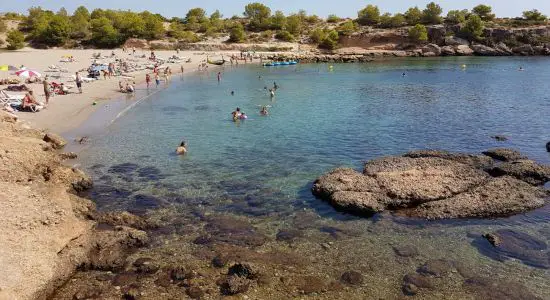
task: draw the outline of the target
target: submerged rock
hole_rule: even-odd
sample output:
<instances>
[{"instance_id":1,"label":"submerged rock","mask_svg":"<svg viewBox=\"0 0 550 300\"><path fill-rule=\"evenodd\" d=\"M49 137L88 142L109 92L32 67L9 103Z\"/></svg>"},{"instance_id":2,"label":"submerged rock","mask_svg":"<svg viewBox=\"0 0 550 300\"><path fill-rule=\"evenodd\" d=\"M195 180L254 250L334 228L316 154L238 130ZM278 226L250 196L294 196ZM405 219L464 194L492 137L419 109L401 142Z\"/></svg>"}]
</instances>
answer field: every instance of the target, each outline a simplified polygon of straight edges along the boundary
<instances>
[{"instance_id":1,"label":"submerged rock","mask_svg":"<svg viewBox=\"0 0 550 300\"><path fill-rule=\"evenodd\" d=\"M348 271L346 272L345 272L341 275L340 280L341 282L350 285L358 285L362 284L364 280L362 274L356 271Z\"/></svg>"},{"instance_id":2,"label":"submerged rock","mask_svg":"<svg viewBox=\"0 0 550 300\"><path fill-rule=\"evenodd\" d=\"M415 246L409 245L401 245L399 246L394 246L393 249L396 254L401 257L415 257L419 255L419 251L418 250Z\"/></svg>"},{"instance_id":3,"label":"submerged rock","mask_svg":"<svg viewBox=\"0 0 550 300\"><path fill-rule=\"evenodd\" d=\"M503 229L490 233L486 234L481 237L474 240L472 244L483 254L496 260L500 261L504 261L512 258L517 259L527 265L539 268L550 269L550 252L547 243L526 233L507 229Z\"/></svg>"},{"instance_id":4,"label":"submerged rock","mask_svg":"<svg viewBox=\"0 0 550 300\"><path fill-rule=\"evenodd\" d=\"M507 162L512 161L527 159L527 157L522 155L519 151L514 150L506 148L494 148L496 149L491 149L483 152L483 154L492 158L496 160Z\"/></svg>"},{"instance_id":5,"label":"submerged rock","mask_svg":"<svg viewBox=\"0 0 550 300\"><path fill-rule=\"evenodd\" d=\"M311 189L314 195L329 202L338 209L361 215L370 215L387 210L403 211L406 215L431 219L505 216L526 211L543 206L547 195L544 190L531 185L539 185L550 180L548 168L529 161L517 161L496 165L491 156L504 160L511 160L525 157L515 151L506 149L494 149L486 152L487 155L472 155L439 151L418 151L410 152L402 156L388 157L372 160L366 163L362 174L352 169L342 168L336 169L317 179Z\"/></svg>"},{"instance_id":6,"label":"submerged rock","mask_svg":"<svg viewBox=\"0 0 550 300\"><path fill-rule=\"evenodd\" d=\"M464 287L472 293L475 297L475 299L483 300L492 299L523 300L542 300L542 298L538 297L533 294L523 285L521 283L508 281L503 281L490 278L480 277L474 277L465 280Z\"/></svg>"}]
</instances>

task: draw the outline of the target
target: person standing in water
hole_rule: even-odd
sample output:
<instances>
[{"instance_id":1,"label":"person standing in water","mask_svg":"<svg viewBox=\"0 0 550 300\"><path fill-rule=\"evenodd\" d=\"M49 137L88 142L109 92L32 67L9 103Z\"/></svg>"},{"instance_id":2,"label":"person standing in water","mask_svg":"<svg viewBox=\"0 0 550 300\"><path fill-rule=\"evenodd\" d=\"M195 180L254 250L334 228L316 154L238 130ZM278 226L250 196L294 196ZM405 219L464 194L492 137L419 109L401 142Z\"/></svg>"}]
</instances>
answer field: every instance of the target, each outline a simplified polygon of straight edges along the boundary
<instances>
[{"instance_id":1,"label":"person standing in water","mask_svg":"<svg viewBox=\"0 0 550 300\"><path fill-rule=\"evenodd\" d=\"M219 83L221 80L221 72L218 72L217 75L217 79Z\"/></svg>"},{"instance_id":2,"label":"person standing in water","mask_svg":"<svg viewBox=\"0 0 550 300\"><path fill-rule=\"evenodd\" d=\"M266 116L269 114L269 113L266 106L262 106L260 113L261 115Z\"/></svg>"},{"instance_id":3,"label":"person standing in water","mask_svg":"<svg viewBox=\"0 0 550 300\"><path fill-rule=\"evenodd\" d=\"M279 87L275 81L274 83L273 90L277 90Z\"/></svg>"},{"instance_id":4,"label":"person standing in water","mask_svg":"<svg viewBox=\"0 0 550 300\"><path fill-rule=\"evenodd\" d=\"M151 78L149 74L146 74L146 78L145 78L146 80L147 88L151 87L150 86Z\"/></svg>"},{"instance_id":5,"label":"person standing in water","mask_svg":"<svg viewBox=\"0 0 550 300\"><path fill-rule=\"evenodd\" d=\"M157 89L160 84L160 78L158 73L155 74L156 88L157 86Z\"/></svg>"}]
</instances>

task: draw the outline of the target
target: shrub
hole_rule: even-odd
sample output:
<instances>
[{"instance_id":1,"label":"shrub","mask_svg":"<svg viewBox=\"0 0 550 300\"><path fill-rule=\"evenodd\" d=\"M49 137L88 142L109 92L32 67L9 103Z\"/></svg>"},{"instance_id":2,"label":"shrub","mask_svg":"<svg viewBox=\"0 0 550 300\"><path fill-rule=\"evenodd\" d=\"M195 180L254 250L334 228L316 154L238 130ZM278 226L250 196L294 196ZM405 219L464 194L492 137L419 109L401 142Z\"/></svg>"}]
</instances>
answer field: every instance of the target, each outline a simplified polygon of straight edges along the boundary
<instances>
[{"instance_id":1,"label":"shrub","mask_svg":"<svg viewBox=\"0 0 550 300\"><path fill-rule=\"evenodd\" d=\"M338 23L341 19L336 15L332 14L327 17L327 22L330 23Z\"/></svg>"},{"instance_id":2,"label":"shrub","mask_svg":"<svg viewBox=\"0 0 550 300\"><path fill-rule=\"evenodd\" d=\"M338 44L339 36L337 31L333 30L332 30L328 32L327 33L325 37L324 37L319 46L321 48L332 50L336 48Z\"/></svg>"},{"instance_id":3,"label":"shrub","mask_svg":"<svg viewBox=\"0 0 550 300\"><path fill-rule=\"evenodd\" d=\"M339 25L341 26L338 26L336 30L337 30L339 34L346 35L350 35L356 31L357 30L357 26L356 23L351 20L349 20Z\"/></svg>"},{"instance_id":4,"label":"shrub","mask_svg":"<svg viewBox=\"0 0 550 300\"><path fill-rule=\"evenodd\" d=\"M11 50L15 50L20 49L24 47L24 38L25 40L24 34L17 30L12 30L8 32L7 36L6 41L8 44L8 49Z\"/></svg>"},{"instance_id":5,"label":"shrub","mask_svg":"<svg viewBox=\"0 0 550 300\"><path fill-rule=\"evenodd\" d=\"M114 28L111 21L105 17L102 17L97 19L92 20L91 25L92 37L91 42L95 45L100 47L111 48L115 47L119 45L123 42L117 29Z\"/></svg>"},{"instance_id":6,"label":"shrub","mask_svg":"<svg viewBox=\"0 0 550 300\"><path fill-rule=\"evenodd\" d=\"M298 35L302 33L303 23L302 18L298 15L295 14L288 17L287 16L286 23L284 29L294 35Z\"/></svg>"},{"instance_id":7,"label":"shrub","mask_svg":"<svg viewBox=\"0 0 550 300\"><path fill-rule=\"evenodd\" d=\"M285 30L281 31L280 31L275 35L276 39L288 42L292 42L294 40L294 36L289 32Z\"/></svg>"},{"instance_id":8,"label":"shrub","mask_svg":"<svg viewBox=\"0 0 550 300\"><path fill-rule=\"evenodd\" d=\"M373 5L368 5L368 6L358 12L358 17L357 22L362 25L375 25L379 23L380 21L380 12L378 7Z\"/></svg>"},{"instance_id":9,"label":"shrub","mask_svg":"<svg viewBox=\"0 0 550 300\"><path fill-rule=\"evenodd\" d=\"M426 9L423 10L423 14L422 21L425 24L438 24L442 23L441 12L442 14L442 8L437 4L433 2L427 4Z\"/></svg>"},{"instance_id":10,"label":"shrub","mask_svg":"<svg viewBox=\"0 0 550 300\"><path fill-rule=\"evenodd\" d=\"M270 41L273 37L273 31L269 30L262 32L260 36L260 40L266 42Z\"/></svg>"},{"instance_id":11,"label":"shrub","mask_svg":"<svg viewBox=\"0 0 550 300\"><path fill-rule=\"evenodd\" d=\"M7 30L7 26L4 20L2 19L0 19L0 33L2 33L6 31Z\"/></svg>"},{"instance_id":12,"label":"shrub","mask_svg":"<svg viewBox=\"0 0 550 300\"><path fill-rule=\"evenodd\" d=\"M243 43L246 38L246 36L243 25L240 23L236 23L231 30L230 35L229 42L236 43Z\"/></svg>"},{"instance_id":13,"label":"shrub","mask_svg":"<svg viewBox=\"0 0 550 300\"><path fill-rule=\"evenodd\" d=\"M312 41L317 44L320 44L326 36L326 34L324 30L320 28L315 28L312 32L311 30L310 36L309 36Z\"/></svg>"},{"instance_id":14,"label":"shrub","mask_svg":"<svg viewBox=\"0 0 550 300\"><path fill-rule=\"evenodd\" d=\"M460 24L465 22L468 15L468 11L466 10L450 10L447 15L445 22L451 24Z\"/></svg>"},{"instance_id":15,"label":"shrub","mask_svg":"<svg viewBox=\"0 0 550 300\"><path fill-rule=\"evenodd\" d=\"M263 4L257 2L246 5L244 15L251 20L249 24L251 30L260 31L269 27L269 18L271 14L271 9Z\"/></svg>"},{"instance_id":16,"label":"shrub","mask_svg":"<svg viewBox=\"0 0 550 300\"><path fill-rule=\"evenodd\" d=\"M395 14L393 17L391 14L387 13L383 15L382 14L380 21L380 27L385 28L395 28L403 26L406 22L405 17L401 14Z\"/></svg>"},{"instance_id":17,"label":"shrub","mask_svg":"<svg viewBox=\"0 0 550 300\"><path fill-rule=\"evenodd\" d=\"M424 42L428 40L428 36L426 27L422 24L418 24L413 27L410 28L408 34L411 41L418 42Z\"/></svg>"}]
</instances>

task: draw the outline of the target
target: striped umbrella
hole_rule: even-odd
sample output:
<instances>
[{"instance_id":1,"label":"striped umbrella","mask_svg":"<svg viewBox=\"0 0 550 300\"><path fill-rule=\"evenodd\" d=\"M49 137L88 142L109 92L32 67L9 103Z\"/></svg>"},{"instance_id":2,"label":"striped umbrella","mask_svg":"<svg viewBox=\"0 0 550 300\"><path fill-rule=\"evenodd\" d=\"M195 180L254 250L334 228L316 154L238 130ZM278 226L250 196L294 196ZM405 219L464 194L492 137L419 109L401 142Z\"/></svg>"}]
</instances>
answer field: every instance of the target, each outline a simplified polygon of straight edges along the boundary
<instances>
[{"instance_id":1,"label":"striped umbrella","mask_svg":"<svg viewBox=\"0 0 550 300\"><path fill-rule=\"evenodd\" d=\"M41 77L41 75L39 72L27 69L22 69L14 73L18 76L26 78L33 77Z\"/></svg>"}]
</instances>

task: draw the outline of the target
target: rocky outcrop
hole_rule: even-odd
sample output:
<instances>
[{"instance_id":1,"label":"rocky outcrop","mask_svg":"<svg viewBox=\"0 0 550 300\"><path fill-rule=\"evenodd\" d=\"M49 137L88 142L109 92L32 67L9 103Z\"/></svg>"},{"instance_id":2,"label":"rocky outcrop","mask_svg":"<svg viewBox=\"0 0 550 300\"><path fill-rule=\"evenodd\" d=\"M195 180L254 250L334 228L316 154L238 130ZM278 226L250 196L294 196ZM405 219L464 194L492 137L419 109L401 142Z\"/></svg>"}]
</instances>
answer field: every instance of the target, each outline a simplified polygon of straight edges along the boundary
<instances>
[{"instance_id":1,"label":"rocky outcrop","mask_svg":"<svg viewBox=\"0 0 550 300\"><path fill-rule=\"evenodd\" d=\"M464 39L453 36L447 36L446 38L445 36L444 44L447 46L462 46L460 45L468 46L470 45L469 41L468 41Z\"/></svg>"},{"instance_id":2,"label":"rocky outcrop","mask_svg":"<svg viewBox=\"0 0 550 300\"><path fill-rule=\"evenodd\" d=\"M495 49L485 45L479 44L475 44L471 45L471 47L472 51L473 50L476 55L485 56L497 56L501 55L499 51Z\"/></svg>"},{"instance_id":3,"label":"rocky outcrop","mask_svg":"<svg viewBox=\"0 0 550 300\"><path fill-rule=\"evenodd\" d=\"M543 206L548 196L544 190L536 186L549 180L547 168L528 160L515 161L498 164L487 156L458 154L441 151L415 151L402 156L381 158L367 162L362 173L346 168L336 169L316 180L312 189L314 195L329 202L338 209L358 214L369 215L387 210L400 212L409 216L433 219L504 216L519 213ZM520 155L512 156L513 151L505 152L501 150L487 152L503 154L507 159L524 158Z\"/></svg>"},{"instance_id":4,"label":"rocky outcrop","mask_svg":"<svg viewBox=\"0 0 550 300\"><path fill-rule=\"evenodd\" d=\"M6 117L0 112L0 264L2 268L0 275L0 299L46 299L59 286L66 282L79 266L92 264L94 257L99 258L94 265L109 265L105 262L119 262L134 247L139 246L146 242L146 233L130 228L112 228L117 230L96 230L95 207L91 201L78 197L77 193L91 188L92 180L80 170L62 165L62 159L66 157L53 150L67 143L57 135L43 132L22 126L13 119Z\"/></svg>"},{"instance_id":5,"label":"rocky outcrop","mask_svg":"<svg viewBox=\"0 0 550 300\"><path fill-rule=\"evenodd\" d=\"M512 51L513 53L518 55L527 56L534 55L535 53L533 46L529 45L530 44L526 44L513 48Z\"/></svg>"},{"instance_id":6,"label":"rocky outcrop","mask_svg":"<svg viewBox=\"0 0 550 300\"><path fill-rule=\"evenodd\" d=\"M441 55L444 56L452 56L456 55L456 51L454 47L450 46L444 46L442 47L441 48Z\"/></svg>"},{"instance_id":7,"label":"rocky outcrop","mask_svg":"<svg viewBox=\"0 0 550 300\"><path fill-rule=\"evenodd\" d=\"M442 52L440 47L438 45L434 44L428 44L422 48L423 56L429 57L430 56L440 56Z\"/></svg>"},{"instance_id":8,"label":"rocky outcrop","mask_svg":"<svg viewBox=\"0 0 550 300\"><path fill-rule=\"evenodd\" d=\"M456 54L460 56L469 56L474 54L474 52L469 46L465 45L459 45L455 47Z\"/></svg>"}]
</instances>

